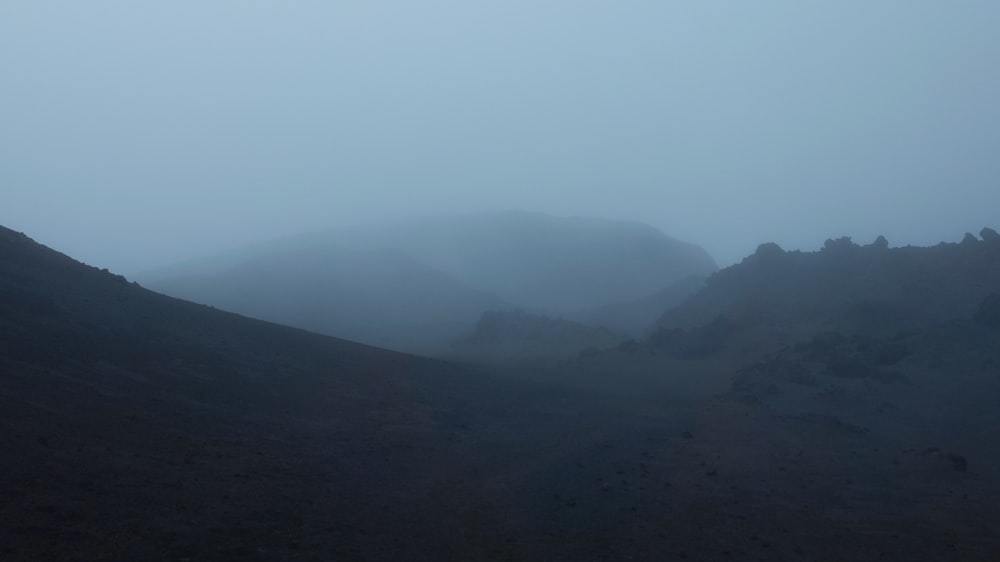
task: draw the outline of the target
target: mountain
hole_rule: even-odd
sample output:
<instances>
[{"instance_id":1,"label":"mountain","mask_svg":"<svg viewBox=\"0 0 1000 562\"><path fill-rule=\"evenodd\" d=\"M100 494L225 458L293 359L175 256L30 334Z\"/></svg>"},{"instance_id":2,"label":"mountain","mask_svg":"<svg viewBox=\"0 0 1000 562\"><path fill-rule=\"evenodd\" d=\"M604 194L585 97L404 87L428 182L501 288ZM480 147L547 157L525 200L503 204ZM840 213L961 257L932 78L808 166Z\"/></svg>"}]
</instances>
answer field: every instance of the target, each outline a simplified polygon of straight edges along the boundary
<instances>
[{"instance_id":1,"label":"mountain","mask_svg":"<svg viewBox=\"0 0 1000 562\"><path fill-rule=\"evenodd\" d=\"M673 239L653 227L639 223L583 218L554 217L539 213L513 211L473 215L414 219L378 228L350 231L333 231L316 235L323 239L357 247L396 249L471 286L498 295L506 301L526 309L556 313L567 312L646 297L675 281L693 275L706 275L718 269L713 259L700 247Z\"/></svg>"},{"instance_id":2,"label":"mountain","mask_svg":"<svg viewBox=\"0 0 1000 562\"><path fill-rule=\"evenodd\" d=\"M218 273L173 278L152 283L155 288L172 295L258 318L396 350L428 352L470 330L483 310L507 307L498 297L474 289L405 255L389 250L352 250L329 246L305 246L297 249L255 257Z\"/></svg>"},{"instance_id":3,"label":"mountain","mask_svg":"<svg viewBox=\"0 0 1000 562\"><path fill-rule=\"evenodd\" d=\"M141 277L144 284L166 293L249 315L368 343L408 351L433 352L472 328L485 310L518 308L557 315L646 297L677 280L714 271L714 261L699 247L672 239L653 228L642 224L574 218L557 218L535 213L507 212L417 219L376 227L333 230L281 240L213 258L170 267Z\"/></svg>"}]
</instances>

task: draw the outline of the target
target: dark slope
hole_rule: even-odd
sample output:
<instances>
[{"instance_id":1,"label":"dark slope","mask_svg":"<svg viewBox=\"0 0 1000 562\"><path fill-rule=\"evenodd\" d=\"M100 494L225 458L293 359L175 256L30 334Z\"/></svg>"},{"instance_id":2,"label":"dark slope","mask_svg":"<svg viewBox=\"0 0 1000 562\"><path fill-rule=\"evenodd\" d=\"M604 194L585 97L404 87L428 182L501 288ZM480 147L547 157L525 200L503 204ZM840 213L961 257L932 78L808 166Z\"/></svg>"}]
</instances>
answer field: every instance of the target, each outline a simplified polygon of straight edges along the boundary
<instances>
[{"instance_id":1,"label":"dark slope","mask_svg":"<svg viewBox=\"0 0 1000 562\"><path fill-rule=\"evenodd\" d=\"M340 559L395 560L500 560L657 559L665 547L677 551L678 544L655 530L683 524L681 510L664 510L661 497L646 494L633 473L651 448L677 439L689 409L664 396L637 396L626 381L617 394L602 396L537 382L517 382L249 319L151 293L112 274L83 265L4 228L0 232L0 464L0 554L4 560L317 560ZM647 508L667 519L636 534ZM630 475L609 494L601 484L627 468ZM517 377L534 378L522 368Z\"/></svg>"},{"instance_id":2,"label":"dark slope","mask_svg":"<svg viewBox=\"0 0 1000 562\"><path fill-rule=\"evenodd\" d=\"M7 560L294 560L367 559L371 560L520 559L563 556L595 548L585 540L567 547L574 528L566 520L550 535L536 529L554 513L530 507L538 497L548 498L551 472L590 443L596 428L622 427L618 408L594 397L546 386L500 380L447 365L261 322L152 293L115 275L85 266L11 231L0 228L0 489L0 558Z\"/></svg>"},{"instance_id":3,"label":"dark slope","mask_svg":"<svg viewBox=\"0 0 1000 562\"><path fill-rule=\"evenodd\" d=\"M765 244L741 263L711 276L704 289L665 315L647 343L652 352L687 361L712 360L741 364L732 385L735 394L789 415L805 413L836 417L861 426L888 426L897 437L909 431L942 442L957 443L974 434L969 448L981 454L987 467L1000 462L1000 457L983 447L985 435L972 427L1000 432L1000 417L991 411L1000 400L1000 341L995 319L1000 306L1000 236L985 228L982 241L968 235L962 243L925 247L888 248L883 238L868 247L852 244L849 239L831 240L818 253L784 252L774 244Z\"/></svg>"},{"instance_id":4,"label":"dark slope","mask_svg":"<svg viewBox=\"0 0 1000 562\"><path fill-rule=\"evenodd\" d=\"M151 286L168 294L258 318L391 349L429 353L471 329L483 311L507 306L498 297L471 288L401 253L388 250L349 250L332 246L316 245L257 257L215 274L173 278L153 282Z\"/></svg>"},{"instance_id":5,"label":"dark slope","mask_svg":"<svg viewBox=\"0 0 1000 562\"><path fill-rule=\"evenodd\" d=\"M769 243L742 263L715 274L703 290L667 314L649 340L581 358L566 367L565 376L584 380L629 377L644 370L669 379L724 383L729 390L699 404L697 422L687 446L672 450L669 462L652 464L669 473L675 500L688 496L701 505L690 516L712 531L735 559L798 560L862 560L901 559L1000 560L1000 408L1000 237L984 229L983 238L925 248L889 248L883 242L862 248L840 239L816 253L784 252ZM725 558L700 547L690 558Z\"/></svg>"},{"instance_id":6,"label":"dark slope","mask_svg":"<svg viewBox=\"0 0 1000 562\"><path fill-rule=\"evenodd\" d=\"M655 353L689 362L737 365L730 393L719 399L705 419L703 452L716 458L708 464L713 474L730 475L722 482L746 493L764 493L757 507L777 514L798 511L805 526L821 512L853 527L844 559L870 558L882 532L898 540L878 546L881 557L906 558L904 543L925 545L924 557L960 560L986 560L1000 556L1000 450L995 445L1000 432L1000 316L1000 236L985 228L982 241L968 235L963 243L889 249L883 239L863 248L845 239L829 241L821 252L783 252L772 244L761 245L756 254L710 278L705 289L664 316L648 347Z\"/></svg>"},{"instance_id":7,"label":"dark slope","mask_svg":"<svg viewBox=\"0 0 1000 562\"><path fill-rule=\"evenodd\" d=\"M412 510L426 510L408 488L424 476L444 430L430 401L447 402L445 389L454 386L461 393L463 375L442 364L247 319L152 293L113 275L80 264L4 228L0 238L0 443L3 453L0 470L0 557L7 559L279 559L322 546L323 557L354 556L363 551L376 558L397 556L404 540L432 555L448 548L450 539L436 526L449 524L447 512L432 512L442 522L422 526ZM470 528L476 548L488 549L492 539ZM397 505L395 512L384 512L387 504Z\"/></svg>"}]
</instances>

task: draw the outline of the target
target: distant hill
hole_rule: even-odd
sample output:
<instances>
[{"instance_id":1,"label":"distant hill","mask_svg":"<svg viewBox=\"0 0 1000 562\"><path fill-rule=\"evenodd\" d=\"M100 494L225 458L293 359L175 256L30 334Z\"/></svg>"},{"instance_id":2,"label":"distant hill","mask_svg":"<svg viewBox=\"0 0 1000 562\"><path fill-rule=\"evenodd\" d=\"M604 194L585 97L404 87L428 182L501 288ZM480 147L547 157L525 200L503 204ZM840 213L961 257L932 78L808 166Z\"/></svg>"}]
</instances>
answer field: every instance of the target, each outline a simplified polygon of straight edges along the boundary
<instances>
[{"instance_id":1,"label":"distant hill","mask_svg":"<svg viewBox=\"0 0 1000 562\"><path fill-rule=\"evenodd\" d=\"M674 282L696 275L707 275L716 269L713 259L699 247L673 239L645 224L590 219L553 217L537 213L507 212L476 215L414 219L377 227L332 230L276 241L207 260L179 264L142 277L141 281L157 290L233 311L377 345L409 351L431 351L470 329L485 310L518 308L557 315L646 298Z\"/></svg>"},{"instance_id":2,"label":"distant hill","mask_svg":"<svg viewBox=\"0 0 1000 562\"><path fill-rule=\"evenodd\" d=\"M218 273L180 277L153 282L151 286L174 296L267 320L382 347L413 352L433 352L442 344L470 330L483 310L507 307L501 299L470 287L399 252L381 249L363 251L321 245L303 247L253 258Z\"/></svg>"},{"instance_id":3,"label":"distant hill","mask_svg":"<svg viewBox=\"0 0 1000 562\"><path fill-rule=\"evenodd\" d=\"M653 227L639 223L583 218L552 217L545 214L513 211L475 215L414 219L379 228L327 232L315 236L351 247L388 248L396 249L471 286L497 295L509 302L528 309L554 313L568 312L647 297L673 282L692 275L707 275L718 269L714 261L701 247L673 239Z\"/></svg>"}]
</instances>

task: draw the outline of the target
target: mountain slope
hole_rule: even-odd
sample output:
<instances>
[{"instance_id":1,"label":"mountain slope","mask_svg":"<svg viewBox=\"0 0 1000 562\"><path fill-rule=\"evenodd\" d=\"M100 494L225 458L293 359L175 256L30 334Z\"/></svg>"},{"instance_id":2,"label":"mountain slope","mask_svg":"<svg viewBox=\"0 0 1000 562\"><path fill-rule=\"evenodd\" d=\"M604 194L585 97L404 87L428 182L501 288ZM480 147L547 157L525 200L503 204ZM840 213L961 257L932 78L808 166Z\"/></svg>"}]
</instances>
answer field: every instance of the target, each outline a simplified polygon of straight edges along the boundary
<instances>
[{"instance_id":1,"label":"mountain slope","mask_svg":"<svg viewBox=\"0 0 1000 562\"><path fill-rule=\"evenodd\" d=\"M450 342L460 333L470 330L485 310L518 307L539 312L564 313L646 297L678 279L713 272L716 264L701 248L669 238L654 228L634 223L555 217L532 213L512 212L409 220L378 227L333 230L281 240L205 260L176 265L142 277L144 283L166 293L271 320L397 349L427 352Z\"/></svg>"},{"instance_id":2,"label":"mountain slope","mask_svg":"<svg viewBox=\"0 0 1000 562\"><path fill-rule=\"evenodd\" d=\"M716 270L715 262L702 248L670 238L655 228L639 223L580 218L563 218L528 212L501 212L476 215L416 219L365 231L333 232L317 235L352 246L395 248L474 287L495 294L516 305L545 312L566 312L645 297L676 280L692 275L706 275Z\"/></svg>"},{"instance_id":3,"label":"mountain slope","mask_svg":"<svg viewBox=\"0 0 1000 562\"><path fill-rule=\"evenodd\" d=\"M254 258L216 274L173 278L154 282L150 286L169 294L262 319L397 350L432 352L440 345L471 329L483 310L506 307L499 298L471 288L400 253L386 250L356 251L327 246L313 246Z\"/></svg>"},{"instance_id":4,"label":"mountain slope","mask_svg":"<svg viewBox=\"0 0 1000 562\"><path fill-rule=\"evenodd\" d=\"M360 345L247 318L153 293L115 275L82 264L0 227L0 451L0 558L7 560L68 559L160 560L471 559L477 560L619 558L633 553L631 533L647 510L685 526L658 497L630 487L606 496L594 482L646 453L645 435L678 435L691 411L667 399L632 392L627 381L620 381L621 394L592 393L546 382L519 368L517 380ZM653 554L678 542L649 530L639 538ZM590 502L587 509L576 509L576 497Z\"/></svg>"},{"instance_id":5,"label":"mountain slope","mask_svg":"<svg viewBox=\"0 0 1000 562\"><path fill-rule=\"evenodd\" d=\"M664 314L658 324L665 329L690 328L705 325L722 315L736 323L770 331L776 339L809 337L826 329L871 334L891 334L958 318L969 318L985 297L1000 286L1000 243L989 235L991 229L984 229L985 239L981 241L970 235L960 244L943 243L932 247L909 247L889 248L883 237L871 245L860 246L845 238L828 241L819 252L786 252L774 244L763 244L741 263L716 273L707 280L705 288L680 305Z\"/></svg>"}]
</instances>

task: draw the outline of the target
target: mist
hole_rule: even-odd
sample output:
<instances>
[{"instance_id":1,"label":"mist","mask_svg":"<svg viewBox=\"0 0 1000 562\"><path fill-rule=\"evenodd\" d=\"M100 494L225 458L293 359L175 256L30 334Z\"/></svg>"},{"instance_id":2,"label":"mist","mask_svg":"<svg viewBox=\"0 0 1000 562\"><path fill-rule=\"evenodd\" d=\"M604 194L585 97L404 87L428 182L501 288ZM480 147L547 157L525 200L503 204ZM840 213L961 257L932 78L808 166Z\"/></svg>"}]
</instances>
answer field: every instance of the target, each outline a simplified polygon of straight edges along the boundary
<instances>
[{"instance_id":1,"label":"mist","mask_svg":"<svg viewBox=\"0 0 1000 562\"><path fill-rule=\"evenodd\" d=\"M0 1L0 499L0 557L4 560L883 560L1000 560L1000 71L1000 3L996 0L841 2L511 1Z\"/></svg>"},{"instance_id":2,"label":"mist","mask_svg":"<svg viewBox=\"0 0 1000 562\"><path fill-rule=\"evenodd\" d=\"M87 262L130 273L251 243L324 228L387 222L407 216L514 209L645 222L674 237L704 246L722 267L738 261L765 240L787 248L817 249L825 239L848 234L863 242L883 233L894 246L959 240L963 232L994 223L1000 202L1000 76L993 69L1000 56L1000 4L985 0L948 3L909 0L818 5L787 1L740 4L660 2L475 2L365 3L177 2L153 5L122 2L8 2L0 6L0 154L0 222Z\"/></svg>"}]
</instances>

